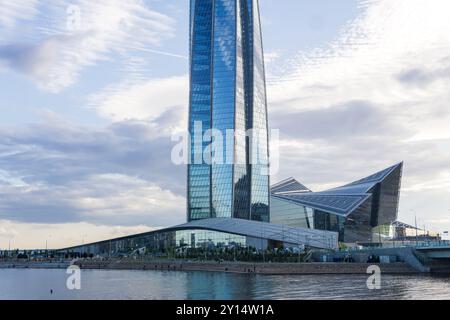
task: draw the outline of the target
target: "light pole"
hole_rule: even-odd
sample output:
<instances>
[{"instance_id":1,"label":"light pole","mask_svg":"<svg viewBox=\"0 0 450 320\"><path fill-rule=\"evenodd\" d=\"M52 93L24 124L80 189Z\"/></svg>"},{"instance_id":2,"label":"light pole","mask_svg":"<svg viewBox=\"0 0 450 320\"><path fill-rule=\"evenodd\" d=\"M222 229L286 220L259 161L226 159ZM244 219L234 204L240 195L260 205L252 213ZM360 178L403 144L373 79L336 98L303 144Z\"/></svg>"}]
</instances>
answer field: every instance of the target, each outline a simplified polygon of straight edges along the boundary
<instances>
[{"instance_id":1,"label":"light pole","mask_svg":"<svg viewBox=\"0 0 450 320\"><path fill-rule=\"evenodd\" d=\"M262 226L261 231L261 247L262 253L263 263L265 263L265 252L267 248L267 244L265 247L264 245L265 243L263 239L264 239L264 226Z\"/></svg>"},{"instance_id":2,"label":"light pole","mask_svg":"<svg viewBox=\"0 0 450 320\"><path fill-rule=\"evenodd\" d=\"M417 216L415 216L415 226L416 240L416 246L418 243L418 233L417 220Z\"/></svg>"},{"instance_id":3,"label":"light pole","mask_svg":"<svg viewBox=\"0 0 450 320\"><path fill-rule=\"evenodd\" d=\"M410 209L410 211L414 213L415 221L415 226L416 242L416 246L418 243L418 234L417 219L417 214L415 210L414 209Z\"/></svg>"},{"instance_id":4,"label":"light pole","mask_svg":"<svg viewBox=\"0 0 450 320\"><path fill-rule=\"evenodd\" d=\"M48 254L48 242L50 237L51 239L51 235L49 234L46 239L46 244L45 242L46 249L45 247L46 254L47 259L49 255Z\"/></svg>"}]
</instances>

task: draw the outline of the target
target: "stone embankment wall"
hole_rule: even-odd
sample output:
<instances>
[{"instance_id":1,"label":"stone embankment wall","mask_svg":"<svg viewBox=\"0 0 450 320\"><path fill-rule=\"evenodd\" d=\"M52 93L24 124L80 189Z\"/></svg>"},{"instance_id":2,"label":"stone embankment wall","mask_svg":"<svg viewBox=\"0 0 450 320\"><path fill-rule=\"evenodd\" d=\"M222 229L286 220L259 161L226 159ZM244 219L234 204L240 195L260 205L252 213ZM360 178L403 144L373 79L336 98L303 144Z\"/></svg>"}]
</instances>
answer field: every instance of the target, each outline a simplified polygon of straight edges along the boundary
<instances>
[{"instance_id":1,"label":"stone embankment wall","mask_svg":"<svg viewBox=\"0 0 450 320\"><path fill-rule=\"evenodd\" d=\"M204 271L221 272L244 273L267 274L366 274L369 266L374 264L362 263L259 263L255 264L247 263L233 263L193 262L156 262L130 261L106 261L102 262L90 261L78 261L77 264L83 269L107 269L140 270L186 271ZM391 263L389 264L377 264L380 268L382 273L389 274L410 274L418 272L405 263Z\"/></svg>"}]
</instances>

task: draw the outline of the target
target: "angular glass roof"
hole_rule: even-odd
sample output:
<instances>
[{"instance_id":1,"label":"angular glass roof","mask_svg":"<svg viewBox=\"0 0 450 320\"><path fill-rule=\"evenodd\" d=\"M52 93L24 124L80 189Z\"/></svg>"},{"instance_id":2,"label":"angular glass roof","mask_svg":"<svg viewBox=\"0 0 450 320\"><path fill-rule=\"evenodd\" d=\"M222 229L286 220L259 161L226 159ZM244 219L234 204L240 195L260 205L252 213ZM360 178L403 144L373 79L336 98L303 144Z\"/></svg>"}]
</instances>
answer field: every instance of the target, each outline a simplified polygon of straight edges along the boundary
<instances>
[{"instance_id":1,"label":"angular glass roof","mask_svg":"<svg viewBox=\"0 0 450 320\"><path fill-rule=\"evenodd\" d=\"M403 165L403 163L400 163L393 166L383 170L364 178L351 183L346 185L340 188L358 185L364 185L369 184L374 185L377 183L381 182L392 172L398 167Z\"/></svg>"},{"instance_id":2,"label":"angular glass roof","mask_svg":"<svg viewBox=\"0 0 450 320\"><path fill-rule=\"evenodd\" d=\"M398 227L412 229L423 230L419 228L413 226L399 221L396 221L391 224L394 227Z\"/></svg>"},{"instance_id":3,"label":"angular glass roof","mask_svg":"<svg viewBox=\"0 0 450 320\"><path fill-rule=\"evenodd\" d=\"M287 179L282 181L276 184L271 187L271 192L275 194L287 193L296 192L311 192L311 190L293 178L289 178Z\"/></svg>"},{"instance_id":4,"label":"angular glass roof","mask_svg":"<svg viewBox=\"0 0 450 320\"><path fill-rule=\"evenodd\" d=\"M297 192L293 191L287 192L280 192L280 185L283 185L283 181L275 185L271 190L271 195L280 199L288 200L302 205L334 214L341 215L349 215L371 197L370 191L377 183L381 183L385 179L396 169L403 166L403 162L395 165L383 170L364 178L343 186L319 192ZM296 181L295 179L291 178L284 181L293 180Z\"/></svg>"},{"instance_id":5,"label":"angular glass roof","mask_svg":"<svg viewBox=\"0 0 450 320\"><path fill-rule=\"evenodd\" d=\"M339 215L346 215L352 212L356 209L363 203L371 196L370 194L354 195L337 195L317 193L312 193L308 194L301 194L279 195L272 195L280 199L290 200L312 208L328 212Z\"/></svg>"}]
</instances>

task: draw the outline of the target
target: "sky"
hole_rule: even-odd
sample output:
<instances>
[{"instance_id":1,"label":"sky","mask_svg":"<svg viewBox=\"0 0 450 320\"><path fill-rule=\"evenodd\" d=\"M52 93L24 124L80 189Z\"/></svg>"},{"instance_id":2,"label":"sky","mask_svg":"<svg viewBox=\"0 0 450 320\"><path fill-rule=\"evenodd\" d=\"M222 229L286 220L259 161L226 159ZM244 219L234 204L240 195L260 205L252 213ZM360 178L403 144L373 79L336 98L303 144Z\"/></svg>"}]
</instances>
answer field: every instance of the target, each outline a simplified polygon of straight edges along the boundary
<instances>
[{"instance_id":1,"label":"sky","mask_svg":"<svg viewBox=\"0 0 450 320\"><path fill-rule=\"evenodd\" d=\"M174 133L186 131L188 111L188 44L189 0L64 0L54 1L24 0L0 0L0 248L44 248L46 241L51 249L131 234L184 223L186 218L186 168L172 163L170 155L175 142L170 139ZM439 232L450 229L450 25L448 0L260 0L267 78L269 126L280 131L280 167L272 182L293 176L313 190L318 191L348 183L402 161L404 168L398 220L413 224L416 215L419 226Z\"/></svg>"}]
</instances>

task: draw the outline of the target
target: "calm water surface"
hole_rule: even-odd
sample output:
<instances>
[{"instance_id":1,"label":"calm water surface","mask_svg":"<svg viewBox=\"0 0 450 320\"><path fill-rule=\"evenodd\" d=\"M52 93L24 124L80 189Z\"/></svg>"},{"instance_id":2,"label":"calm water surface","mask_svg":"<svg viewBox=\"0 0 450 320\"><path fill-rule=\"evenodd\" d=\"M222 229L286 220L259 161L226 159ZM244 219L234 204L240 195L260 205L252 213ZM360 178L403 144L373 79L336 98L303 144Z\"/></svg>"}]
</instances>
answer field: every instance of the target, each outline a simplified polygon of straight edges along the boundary
<instances>
[{"instance_id":1,"label":"calm water surface","mask_svg":"<svg viewBox=\"0 0 450 320\"><path fill-rule=\"evenodd\" d=\"M69 291L66 287L66 281L68 276L64 270L4 269L0 269L0 299L159 299L221 299L225 300L242 299L450 299L450 277L414 276L398 276L386 275L382 276L382 290L367 290L365 275L324 275L276 276L198 272L131 271L83 270L81 274L82 290ZM52 288L54 293L50 294Z\"/></svg>"}]
</instances>

